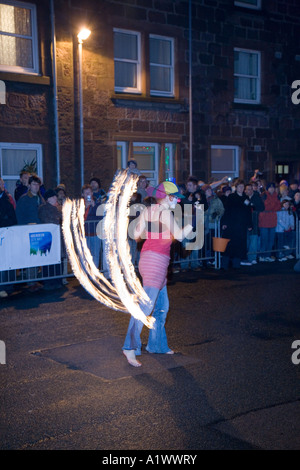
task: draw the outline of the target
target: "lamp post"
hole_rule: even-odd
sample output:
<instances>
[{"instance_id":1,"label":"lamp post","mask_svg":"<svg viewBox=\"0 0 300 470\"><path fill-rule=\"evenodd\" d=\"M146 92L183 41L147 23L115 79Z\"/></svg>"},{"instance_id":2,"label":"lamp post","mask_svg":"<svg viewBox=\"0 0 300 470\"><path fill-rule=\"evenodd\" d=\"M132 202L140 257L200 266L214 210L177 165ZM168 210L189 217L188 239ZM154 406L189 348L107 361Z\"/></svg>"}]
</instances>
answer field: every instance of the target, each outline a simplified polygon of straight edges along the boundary
<instances>
[{"instance_id":1,"label":"lamp post","mask_svg":"<svg viewBox=\"0 0 300 470\"><path fill-rule=\"evenodd\" d=\"M83 126L83 109L82 86L82 47L83 41L87 39L91 35L91 31L85 28L84 28L77 34L78 40L78 44L79 66L79 104L80 126L80 155L81 177L81 188L84 184L84 149Z\"/></svg>"}]
</instances>

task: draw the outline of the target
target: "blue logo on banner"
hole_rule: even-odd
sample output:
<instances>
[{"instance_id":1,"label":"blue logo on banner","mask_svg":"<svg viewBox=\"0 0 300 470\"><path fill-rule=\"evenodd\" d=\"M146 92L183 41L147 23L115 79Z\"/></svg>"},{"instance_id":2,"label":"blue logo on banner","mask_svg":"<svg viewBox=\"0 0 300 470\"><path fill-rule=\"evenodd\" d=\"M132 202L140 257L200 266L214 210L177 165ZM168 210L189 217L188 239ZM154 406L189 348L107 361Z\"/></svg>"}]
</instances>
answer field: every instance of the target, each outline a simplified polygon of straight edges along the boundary
<instances>
[{"instance_id":1,"label":"blue logo on banner","mask_svg":"<svg viewBox=\"0 0 300 470\"><path fill-rule=\"evenodd\" d=\"M52 243L52 236L51 232L40 232L36 233L31 233L29 234L30 242L30 255L46 255L50 252Z\"/></svg>"}]
</instances>

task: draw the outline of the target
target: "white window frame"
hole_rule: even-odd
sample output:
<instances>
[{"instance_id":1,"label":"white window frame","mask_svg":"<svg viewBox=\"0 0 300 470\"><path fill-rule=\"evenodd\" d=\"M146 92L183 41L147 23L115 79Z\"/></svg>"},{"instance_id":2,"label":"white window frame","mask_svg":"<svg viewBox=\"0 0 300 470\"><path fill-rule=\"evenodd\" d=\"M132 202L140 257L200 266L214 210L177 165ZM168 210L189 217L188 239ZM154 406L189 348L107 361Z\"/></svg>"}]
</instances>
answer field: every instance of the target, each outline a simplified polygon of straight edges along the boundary
<instances>
[{"instance_id":1,"label":"white window frame","mask_svg":"<svg viewBox=\"0 0 300 470\"><path fill-rule=\"evenodd\" d=\"M117 33L130 34L135 35L137 39L137 60L127 59L121 59L114 57L114 63L117 61L136 64L136 71L137 75L136 79L137 87L120 87L115 85L115 92L130 93L141 93L141 34L136 31L114 28L112 33Z\"/></svg>"},{"instance_id":2,"label":"white window frame","mask_svg":"<svg viewBox=\"0 0 300 470\"><path fill-rule=\"evenodd\" d=\"M0 64L0 71L4 71L9 72L26 74L35 75L39 75L39 58L38 45L37 22L36 5L12 0L4 0L0 3L10 5L16 7L28 9L31 11L31 24L32 36L25 36L17 34L8 33L2 32L0 34L3 36L7 36L18 37L22 38L31 39L32 47L32 56L33 66L32 68L26 67L16 66L12 66L4 64Z\"/></svg>"},{"instance_id":3,"label":"white window frame","mask_svg":"<svg viewBox=\"0 0 300 470\"><path fill-rule=\"evenodd\" d=\"M150 47L150 42L151 38L156 39L158 39L168 41L171 43L171 65L167 65L152 63L150 61L150 68L153 67L157 66L166 68L170 69L170 91L166 92L167 91L152 90L151 87L151 82L150 85L150 95L155 96L162 96L173 97L174 95L174 82L175 84L174 76L175 72L174 59L175 55L174 54L174 38L170 37L163 36L159 35L151 34L149 36L149 49Z\"/></svg>"},{"instance_id":4,"label":"white window frame","mask_svg":"<svg viewBox=\"0 0 300 470\"><path fill-rule=\"evenodd\" d=\"M170 163L169 167L168 178L170 181L174 181L174 144L168 143L163 144L151 142L132 142L133 149L138 146L150 146L155 148L155 170L144 170L139 168L142 174L146 176L151 173L154 173L154 178L149 178L152 184L156 185L160 182L158 181L159 175L159 160L161 153L161 145L164 145L164 148L168 147L170 158ZM117 141L116 143L119 148L120 146L121 156L121 166L123 169L127 169L128 155L128 142L122 141ZM135 159L133 152L132 158Z\"/></svg>"},{"instance_id":5,"label":"white window frame","mask_svg":"<svg viewBox=\"0 0 300 470\"><path fill-rule=\"evenodd\" d=\"M233 150L234 152L234 161L235 169L233 170L223 170L213 171L211 168L211 177L213 177L215 173L216 174L223 174L223 176L228 176L232 178L238 177L239 175L240 152L240 148L241 147L232 145L233 146L227 145L211 145L211 149L220 149Z\"/></svg>"},{"instance_id":6,"label":"white window frame","mask_svg":"<svg viewBox=\"0 0 300 470\"><path fill-rule=\"evenodd\" d=\"M246 8L254 9L258 10L261 9L261 0L256 0L256 5L253 5L241 0L235 0L234 4L237 6L240 6Z\"/></svg>"},{"instance_id":7,"label":"white window frame","mask_svg":"<svg viewBox=\"0 0 300 470\"><path fill-rule=\"evenodd\" d=\"M37 171L37 175L43 180L43 161L42 144L20 143L14 143L0 142L0 172L1 176L5 182L10 181L18 180L21 169L21 167L17 174L12 175L8 175L3 172L2 155L3 150L36 150Z\"/></svg>"},{"instance_id":8,"label":"white window frame","mask_svg":"<svg viewBox=\"0 0 300 470\"><path fill-rule=\"evenodd\" d=\"M234 48L234 52L242 52L250 54L256 54L258 58L258 63L257 76L244 74L238 74L234 72L234 78L237 77L247 78L252 79L256 79L256 99L254 100L239 98L234 97L234 102L239 103L259 104L261 101L261 52L256 50L251 50L240 48Z\"/></svg>"}]
</instances>

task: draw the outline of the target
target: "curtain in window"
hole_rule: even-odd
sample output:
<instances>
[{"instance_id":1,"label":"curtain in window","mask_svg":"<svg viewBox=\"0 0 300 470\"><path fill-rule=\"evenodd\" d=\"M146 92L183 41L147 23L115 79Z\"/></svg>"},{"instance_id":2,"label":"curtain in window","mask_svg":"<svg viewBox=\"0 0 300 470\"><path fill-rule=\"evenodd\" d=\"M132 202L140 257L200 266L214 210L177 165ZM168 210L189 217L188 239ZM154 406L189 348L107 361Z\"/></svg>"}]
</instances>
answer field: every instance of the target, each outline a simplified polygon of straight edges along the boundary
<instances>
[{"instance_id":1,"label":"curtain in window","mask_svg":"<svg viewBox=\"0 0 300 470\"><path fill-rule=\"evenodd\" d=\"M138 55L137 36L134 34L128 34L120 32L114 32L114 46L115 68L115 86L124 88L128 87L135 88L137 87L137 67Z\"/></svg>"},{"instance_id":2,"label":"curtain in window","mask_svg":"<svg viewBox=\"0 0 300 470\"><path fill-rule=\"evenodd\" d=\"M3 175L10 176L15 176L19 177L19 173L24 167L27 163L31 163L33 160L37 161L37 154L36 150L14 149L2 149L2 171Z\"/></svg>"},{"instance_id":3,"label":"curtain in window","mask_svg":"<svg viewBox=\"0 0 300 470\"><path fill-rule=\"evenodd\" d=\"M171 92L171 74L172 60L171 41L157 38L150 38L150 86L151 90L154 90L166 92Z\"/></svg>"},{"instance_id":4,"label":"curtain in window","mask_svg":"<svg viewBox=\"0 0 300 470\"><path fill-rule=\"evenodd\" d=\"M33 68L32 46L31 13L30 9L20 8L9 5L0 4L0 64L12 66L17 66Z\"/></svg>"},{"instance_id":5,"label":"curtain in window","mask_svg":"<svg viewBox=\"0 0 300 470\"><path fill-rule=\"evenodd\" d=\"M115 61L115 86L124 88L128 87L132 88L136 88L137 86L137 68L135 64Z\"/></svg>"},{"instance_id":6,"label":"curtain in window","mask_svg":"<svg viewBox=\"0 0 300 470\"><path fill-rule=\"evenodd\" d=\"M234 56L234 71L236 75L234 83L235 87L235 98L249 100L257 100L257 92L256 90L257 86L258 66L258 58L257 54L237 51L235 51Z\"/></svg>"}]
</instances>

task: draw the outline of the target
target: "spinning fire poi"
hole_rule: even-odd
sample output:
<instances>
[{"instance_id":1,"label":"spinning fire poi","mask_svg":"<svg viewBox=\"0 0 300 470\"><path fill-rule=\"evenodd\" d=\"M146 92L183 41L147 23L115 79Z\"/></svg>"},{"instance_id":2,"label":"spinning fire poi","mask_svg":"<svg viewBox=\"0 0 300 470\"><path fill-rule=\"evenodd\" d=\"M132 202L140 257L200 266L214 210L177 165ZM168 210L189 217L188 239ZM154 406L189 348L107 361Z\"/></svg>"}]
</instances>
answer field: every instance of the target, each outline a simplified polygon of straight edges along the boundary
<instances>
[{"instance_id":1,"label":"spinning fire poi","mask_svg":"<svg viewBox=\"0 0 300 470\"><path fill-rule=\"evenodd\" d=\"M97 300L110 308L131 314L129 325L123 348L123 352L129 364L136 367L142 366L135 356L141 354L141 342L140 335L144 324L149 328L149 340L146 348L149 353L173 354L172 350L168 347L165 326L169 305L166 283L171 244L174 239L182 240L190 235L193 229L192 219L182 228L178 226L173 213L177 203L183 197L174 183L166 181L154 188L150 187L147 191L151 199L152 204L144 209L138 218L133 235L138 240L144 233L145 239L139 260L139 271L143 281L143 286L137 277L131 259L128 241L129 205L132 194L136 191L138 176L123 171L117 173L110 189L109 198L106 204L102 228L105 241L105 253L109 267L111 282L96 268L86 243L84 227L84 201L72 201L67 199L63 207L63 233L69 258L74 274L85 289ZM97 229L97 235L101 236L101 228Z\"/></svg>"}]
</instances>

